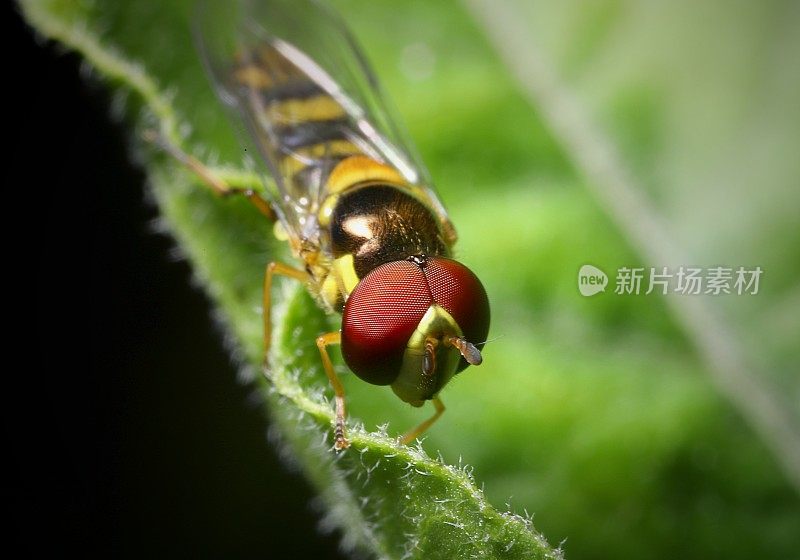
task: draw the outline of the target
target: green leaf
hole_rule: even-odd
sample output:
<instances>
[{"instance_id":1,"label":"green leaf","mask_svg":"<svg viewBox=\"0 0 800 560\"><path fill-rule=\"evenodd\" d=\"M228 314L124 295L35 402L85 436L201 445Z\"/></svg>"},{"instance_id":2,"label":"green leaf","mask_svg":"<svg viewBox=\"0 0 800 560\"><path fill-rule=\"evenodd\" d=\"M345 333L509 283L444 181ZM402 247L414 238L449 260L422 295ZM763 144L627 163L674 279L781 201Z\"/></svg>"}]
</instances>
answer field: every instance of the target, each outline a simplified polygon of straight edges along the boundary
<instances>
[{"instance_id":1,"label":"green leaf","mask_svg":"<svg viewBox=\"0 0 800 560\"><path fill-rule=\"evenodd\" d=\"M666 296L580 296L575 286L577 269L589 262L611 274L621 266L763 264L766 272L759 296L707 298L726 325L743 368L783 395L784 407L798 412L798 246L798 145L798 11L791 1L630 3L622 2L481 2L496 18L515 6L514 26L499 27L507 41L520 26L526 43L513 54L528 65L538 55L601 128L642 191L679 234L677 241L695 257L689 262L661 262L641 250L644 238L629 233L607 199L598 198L598 176L577 174L575 165L592 150L564 144L555 125L563 114L530 104L479 28L495 18L472 19L457 1L336 0L404 117L459 230L458 256L482 279L492 302L492 327L483 365L459 376L442 394L448 411L427 435L424 447L452 465L471 464L489 501L536 514L536 526L553 542L565 541L569 558L788 558L800 551L800 501L772 447L764 443L708 373L711 369ZM190 4L66 0L23 4L40 31L83 53L101 76L120 91L115 105L131 124L163 125L172 139L205 161L219 161L227 176L245 184L237 148L192 51L187 26ZM264 263L287 255L263 221L245 201L218 201L161 154L147 152L148 167L164 217L217 305L244 366L258 380L260 280ZM299 313L278 351L293 350L288 387L301 388L287 397L264 385L267 398L285 401L272 407L288 450L296 445L308 474L327 495L333 522L370 510L367 522L345 523L354 544L379 525L377 501L359 505L333 496L349 489L351 471L362 475L352 488L369 489L358 451L336 458L320 442L329 436L329 408L319 395L330 395L309 337L331 327L298 290L285 303ZM390 437L419 422L430 411L407 408L391 392L343 375L350 415L371 433L387 422ZM323 460L306 461L303 432L321 448ZM332 487L329 460L344 473ZM773 435L790 453L798 450L776 430ZM438 553L451 543L436 541Z\"/></svg>"},{"instance_id":2,"label":"green leaf","mask_svg":"<svg viewBox=\"0 0 800 560\"><path fill-rule=\"evenodd\" d=\"M476 486L470 468L430 458L422 448L402 446L384 428L368 431L358 424L350 428L351 449L335 454L331 445L332 406L327 397L330 392L314 342L316 336L332 327L302 287L285 286L272 315L276 326L269 375L261 375L261 327L258 309L265 262L286 256L286 249L271 237L271 227L243 200L218 200L175 161L140 141L143 129L159 128L170 141L208 161L210 152L227 164L215 170L234 185L255 185L257 179L238 167L236 144L223 120L192 47L188 30L188 4L179 2L150 3L134 2L75 2L57 1L22 3L27 20L43 35L81 53L99 77L115 89L117 110L130 124L134 147L145 165L167 229L172 233L191 262L199 279L214 299L250 381L258 385L276 426L276 441L297 461L325 499L328 520L343 529L345 545L384 558L559 558L560 552L551 548L525 517L496 511Z\"/></svg>"}]
</instances>

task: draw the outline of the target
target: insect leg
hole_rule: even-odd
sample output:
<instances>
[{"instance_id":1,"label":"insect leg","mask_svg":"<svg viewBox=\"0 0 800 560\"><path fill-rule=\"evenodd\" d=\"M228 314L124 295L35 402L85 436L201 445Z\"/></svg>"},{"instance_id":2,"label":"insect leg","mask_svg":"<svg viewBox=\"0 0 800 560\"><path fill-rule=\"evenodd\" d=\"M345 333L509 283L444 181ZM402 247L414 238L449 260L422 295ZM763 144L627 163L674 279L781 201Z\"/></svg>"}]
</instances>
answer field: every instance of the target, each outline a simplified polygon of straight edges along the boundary
<instances>
[{"instance_id":1,"label":"insect leg","mask_svg":"<svg viewBox=\"0 0 800 560\"><path fill-rule=\"evenodd\" d=\"M349 447L349 443L346 438L345 423L345 412L344 389L335 371L331 360L327 350L327 346L341 343L341 333L337 331L325 334L319 336L316 341L322 357L324 368L334 390L336 415L334 433L334 447L337 451Z\"/></svg>"},{"instance_id":2,"label":"insect leg","mask_svg":"<svg viewBox=\"0 0 800 560\"><path fill-rule=\"evenodd\" d=\"M309 276L307 272L300 270L279 262L272 262L267 265L264 276L262 301L264 356L265 364L267 359L271 343L271 298L273 275L280 275L289 277L305 283L309 281Z\"/></svg>"},{"instance_id":3,"label":"insect leg","mask_svg":"<svg viewBox=\"0 0 800 560\"><path fill-rule=\"evenodd\" d=\"M401 443L405 444L409 444L429 429L431 425L435 423L445 410L445 406L440 399L437 397L431 400L436 410L434 415L411 430L402 436Z\"/></svg>"},{"instance_id":4,"label":"insect leg","mask_svg":"<svg viewBox=\"0 0 800 560\"><path fill-rule=\"evenodd\" d=\"M236 195L244 196L264 215L274 222L277 216L269 203L265 200L253 189L232 187L214 175L205 165L170 142L157 132L151 129L144 132L144 139L156 145L162 149L193 173L218 196L225 197Z\"/></svg>"}]
</instances>

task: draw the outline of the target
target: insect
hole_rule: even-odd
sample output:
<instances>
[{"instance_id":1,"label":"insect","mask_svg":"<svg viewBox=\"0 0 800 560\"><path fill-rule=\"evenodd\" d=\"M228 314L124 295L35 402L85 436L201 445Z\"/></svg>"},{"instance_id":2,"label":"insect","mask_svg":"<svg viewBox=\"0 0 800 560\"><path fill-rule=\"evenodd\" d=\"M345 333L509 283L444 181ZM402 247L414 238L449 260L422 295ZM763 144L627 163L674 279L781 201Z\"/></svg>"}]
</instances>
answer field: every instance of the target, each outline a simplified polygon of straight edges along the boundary
<instances>
[{"instance_id":1,"label":"insect","mask_svg":"<svg viewBox=\"0 0 800 560\"><path fill-rule=\"evenodd\" d=\"M341 329L316 338L324 367L335 394L334 448L347 448L344 390L327 351L329 346L340 343L345 364L362 380L377 385L388 385L400 399L418 408L431 399L436 414L403 436L406 444L429 428L445 410L438 393L459 371L482 362L481 351L490 323L489 303L483 285L469 269L451 258L457 234L424 169L391 115L378 84L349 32L336 14L316 0L271 1L205 4L199 8L195 23L195 35L205 68L219 97L268 176L266 199L254 191L234 189L210 176L201 163L173 147L165 147L204 179L219 195L240 194L248 197L263 214L276 221L275 234L287 241L300 266L274 262L266 267L263 301L265 351L269 348L271 287L275 275L287 276L305 283L320 306L329 313L342 313Z\"/></svg>"}]
</instances>

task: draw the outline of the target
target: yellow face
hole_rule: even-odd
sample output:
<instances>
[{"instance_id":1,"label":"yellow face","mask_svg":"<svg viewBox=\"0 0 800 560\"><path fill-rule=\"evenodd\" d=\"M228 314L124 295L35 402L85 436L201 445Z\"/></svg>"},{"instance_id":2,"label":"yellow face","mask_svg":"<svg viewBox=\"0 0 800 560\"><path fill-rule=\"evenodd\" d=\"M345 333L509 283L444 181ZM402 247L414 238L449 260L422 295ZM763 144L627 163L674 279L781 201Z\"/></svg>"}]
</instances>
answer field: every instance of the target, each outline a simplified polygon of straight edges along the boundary
<instances>
[{"instance_id":1,"label":"yellow face","mask_svg":"<svg viewBox=\"0 0 800 560\"><path fill-rule=\"evenodd\" d=\"M425 400L433 398L449 381L455 374L461 358L459 350L449 341L453 338L460 338L464 335L453 317L441 306L435 304L430 306L409 340L404 354L400 373L391 386L394 393L404 401L414 406L422 406Z\"/></svg>"}]
</instances>

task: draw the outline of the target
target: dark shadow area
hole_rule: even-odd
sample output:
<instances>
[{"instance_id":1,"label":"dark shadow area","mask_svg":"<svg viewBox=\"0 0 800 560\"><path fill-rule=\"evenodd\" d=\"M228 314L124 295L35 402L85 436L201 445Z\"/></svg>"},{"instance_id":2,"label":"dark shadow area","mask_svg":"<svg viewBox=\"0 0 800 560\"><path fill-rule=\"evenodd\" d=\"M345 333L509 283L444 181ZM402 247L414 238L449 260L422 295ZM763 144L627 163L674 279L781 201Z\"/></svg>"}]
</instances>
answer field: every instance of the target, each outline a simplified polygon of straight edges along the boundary
<instances>
[{"instance_id":1,"label":"dark shadow area","mask_svg":"<svg viewBox=\"0 0 800 560\"><path fill-rule=\"evenodd\" d=\"M190 266L170 256L174 242L151 232L156 209L145 201L143 173L128 161L125 128L110 119L111 98L100 84L80 77L80 58L47 44L38 44L18 16L7 12L14 63L12 101L5 107L12 115L11 167L22 192L32 196L19 219L44 226L31 245L38 254L37 319L38 369L13 374L26 382L18 407L6 407L5 436L11 443L9 461L13 475L5 496L19 528L18 539L31 554L49 549L97 553L105 557L344 558L337 551L338 535L321 536L316 529L319 516L310 506L313 493L301 475L289 473L267 441L265 413L251 396L252 389L239 384L211 318L209 303L199 290L190 286Z\"/></svg>"}]
</instances>

